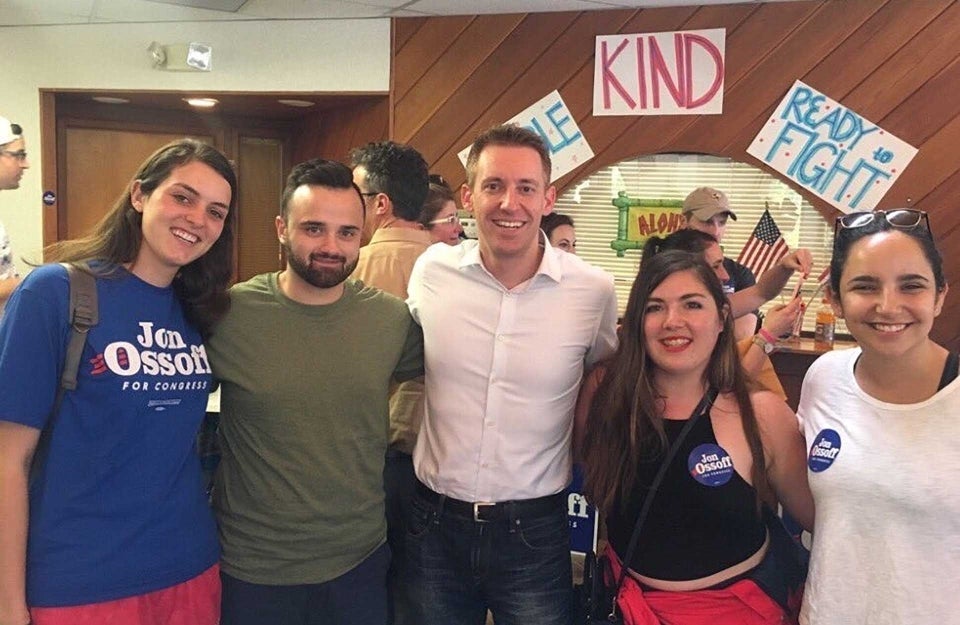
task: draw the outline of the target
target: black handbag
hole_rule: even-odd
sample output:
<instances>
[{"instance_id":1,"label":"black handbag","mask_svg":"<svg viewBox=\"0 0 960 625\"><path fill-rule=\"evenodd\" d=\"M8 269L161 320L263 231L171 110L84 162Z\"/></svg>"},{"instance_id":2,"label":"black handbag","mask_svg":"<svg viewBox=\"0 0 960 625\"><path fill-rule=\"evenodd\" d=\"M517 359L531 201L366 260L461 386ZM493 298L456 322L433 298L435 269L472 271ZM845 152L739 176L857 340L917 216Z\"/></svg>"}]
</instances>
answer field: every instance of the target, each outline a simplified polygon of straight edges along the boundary
<instances>
[{"instance_id":1,"label":"black handbag","mask_svg":"<svg viewBox=\"0 0 960 625\"><path fill-rule=\"evenodd\" d=\"M788 531L782 520L772 508L764 504L762 514L770 539L768 551L762 562L750 572L750 577L764 592L778 603L789 616L798 616L809 563L809 551Z\"/></svg>"},{"instance_id":2,"label":"black handbag","mask_svg":"<svg viewBox=\"0 0 960 625\"><path fill-rule=\"evenodd\" d=\"M576 597L578 604L577 622L582 624L603 623L623 625L623 617L617 606L617 597L627 574L628 564L632 559L646 518L652 505L653 500L669 466L678 452L680 446L700 416L714 401L717 395L717 389L710 388L705 394L668 450L651 484L649 492L644 501L628 545L619 576L614 578L609 558L606 554L598 556L592 551L585 558L583 584L576 589Z\"/></svg>"},{"instance_id":3,"label":"black handbag","mask_svg":"<svg viewBox=\"0 0 960 625\"><path fill-rule=\"evenodd\" d=\"M585 624L590 623L605 623L622 624L622 616L611 609L615 603L617 590L615 586L609 559L605 554L599 555L591 551L586 556L584 564L583 584L577 587L577 598L579 610L577 622Z\"/></svg>"}]
</instances>

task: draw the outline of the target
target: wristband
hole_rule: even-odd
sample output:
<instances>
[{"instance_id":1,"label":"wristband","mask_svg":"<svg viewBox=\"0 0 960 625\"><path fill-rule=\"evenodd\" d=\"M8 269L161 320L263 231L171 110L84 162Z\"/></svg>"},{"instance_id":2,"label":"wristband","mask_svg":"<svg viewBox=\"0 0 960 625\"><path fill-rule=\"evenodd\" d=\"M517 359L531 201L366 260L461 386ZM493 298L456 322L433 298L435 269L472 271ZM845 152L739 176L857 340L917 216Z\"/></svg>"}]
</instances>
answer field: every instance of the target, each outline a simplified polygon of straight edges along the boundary
<instances>
[{"instance_id":1,"label":"wristband","mask_svg":"<svg viewBox=\"0 0 960 625\"><path fill-rule=\"evenodd\" d=\"M775 346L774 344L769 342L762 336L758 333L752 337L751 342L761 348L764 353L768 355L774 352Z\"/></svg>"},{"instance_id":2,"label":"wristband","mask_svg":"<svg viewBox=\"0 0 960 625\"><path fill-rule=\"evenodd\" d=\"M764 328L761 327L757 333L765 340L772 345L776 345L777 341L777 338Z\"/></svg>"}]
</instances>

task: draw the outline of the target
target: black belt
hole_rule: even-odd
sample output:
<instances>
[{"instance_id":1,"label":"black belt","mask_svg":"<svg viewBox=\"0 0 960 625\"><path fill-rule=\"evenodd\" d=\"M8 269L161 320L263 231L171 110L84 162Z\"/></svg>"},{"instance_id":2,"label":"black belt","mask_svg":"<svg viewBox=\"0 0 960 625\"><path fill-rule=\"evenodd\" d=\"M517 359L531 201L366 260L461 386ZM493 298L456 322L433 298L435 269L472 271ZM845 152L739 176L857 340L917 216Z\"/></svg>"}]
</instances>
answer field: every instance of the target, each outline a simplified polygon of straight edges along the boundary
<instances>
[{"instance_id":1,"label":"black belt","mask_svg":"<svg viewBox=\"0 0 960 625\"><path fill-rule=\"evenodd\" d=\"M545 516L562 508L564 492L537 498L522 500L515 500L500 502L467 502L438 494L418 480L417 485L417 493L439 510L446 510L456 515L470 518L478 522L489 522L520 518Z\"/></svg>"}]
</instances>

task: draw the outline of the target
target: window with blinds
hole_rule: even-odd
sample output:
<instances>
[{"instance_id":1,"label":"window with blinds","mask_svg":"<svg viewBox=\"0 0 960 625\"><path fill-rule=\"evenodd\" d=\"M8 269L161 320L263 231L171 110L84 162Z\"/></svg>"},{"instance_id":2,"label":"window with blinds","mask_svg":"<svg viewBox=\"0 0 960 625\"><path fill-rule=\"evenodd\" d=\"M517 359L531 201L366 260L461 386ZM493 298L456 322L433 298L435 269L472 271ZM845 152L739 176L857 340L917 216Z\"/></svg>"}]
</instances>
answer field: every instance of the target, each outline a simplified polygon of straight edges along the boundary
<instances>
[{"instance_id":1,"label":"window with blinds","mask_svg":"<svg viewBox=\"0 0 960 625\"><path fill-rule=\"evenodd\" d=\"M833 231L818 212L795 191L771 175L750 165L714 156L690 154L657 154L624 161L603 169L572 186L557 200L555 211L570 215L574 220L577 238L577 252L583 259L610 272L615 278L621 315L640 262L640 250L628 249L620 258L610 244L617 238L619 210L612 202L622 191L632 198L682 201L690 191L701 186L715 187L725 192L739 220L729 222L722 245L726 256L736 259L761 217L765 208L769 208L771 214L791 250L801 247L809 249L814 257L814 268L803 287L802 296L808 304L802 329L812 332L822 296L816 279L830 261ZM784 301L792 294L798 280L796 273L780 296ZM839 319L837 332L847 332ZM765 306L764 310L779 300L775 299Z\"/></svg>"}]
</instances>

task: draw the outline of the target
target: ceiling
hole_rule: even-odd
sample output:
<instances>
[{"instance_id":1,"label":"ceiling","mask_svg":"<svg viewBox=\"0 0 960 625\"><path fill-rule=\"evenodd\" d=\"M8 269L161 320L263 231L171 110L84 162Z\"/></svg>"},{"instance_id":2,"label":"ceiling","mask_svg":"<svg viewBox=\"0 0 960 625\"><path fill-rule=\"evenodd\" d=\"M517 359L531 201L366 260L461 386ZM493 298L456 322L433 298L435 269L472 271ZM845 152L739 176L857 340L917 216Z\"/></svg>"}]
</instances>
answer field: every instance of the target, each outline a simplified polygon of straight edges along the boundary
<instances>
[{"instance_id":1,"label":"ceiling","mask_svg":"<svg viewBox=\"0 0 960 625\"><path fill-rule=\"evenodd\" d=\"M762 0L0 0L0 32L3 27L163 22L266 20L349 19L451 15L640 8L666 6L747 3ZM344 97L309 93L287 94L267 94L189 93L194 96L212 96L221 101L215 110L195 111L182 100L186 93L147 91L78 90L58 92L58 105L69 111L105 106L90 103L93 96L120 97L135 107L179 111L193 110L199 114L241 115L275 119L297 119L318 110L348 104ZM280 98L295 98L313 103L309 108L297 108L277 103ZM357 103L365 96L352 96Z\"/></svg>"},{"instance_id":2,"label":"ceiling","mask_svg":"<svg viewBox=\"0 0 960 625\"><path fill-rule=\"evenodd\" d=\"M238 0L3 0L0 4L0 27L8 26L158 22L313 19L343 19L504 13L565 11L688 5L725 4L758 0Z\"/></svg>"}]
</instances>

